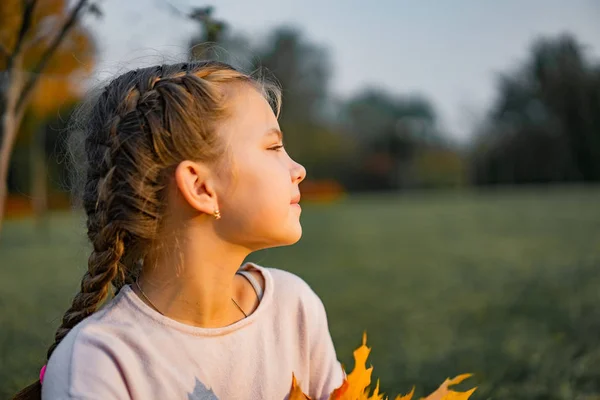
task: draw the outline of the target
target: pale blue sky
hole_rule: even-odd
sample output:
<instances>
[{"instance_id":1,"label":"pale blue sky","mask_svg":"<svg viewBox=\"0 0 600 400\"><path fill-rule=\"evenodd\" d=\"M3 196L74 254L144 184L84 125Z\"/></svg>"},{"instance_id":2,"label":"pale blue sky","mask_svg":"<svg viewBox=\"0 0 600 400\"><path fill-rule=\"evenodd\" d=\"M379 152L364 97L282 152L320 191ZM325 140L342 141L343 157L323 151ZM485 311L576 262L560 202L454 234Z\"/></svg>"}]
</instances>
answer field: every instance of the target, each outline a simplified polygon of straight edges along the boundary
<instances>
[{"instance_id":1,"label":"pale blue sky","mask_svg":"<svg viewBox=\"0 0 600 400\"><path fill-rule=\"evenodd\" d=\"M454 137L461 139L468 137L474 121L492 101L495 91L495 76L526 57L529 46L536 36L571 32L587 46L591 58L600 59L600 0L469 0L409 1L301 0L215 0L207 3L194 0L170 0L182 9L209 4L215 6L215 16L228 22L234 30L259 40L276 25L293 25L299 27L310 40L329 48L334 72L331 89L339 96L347 96L368 85L378 85L398 94L422 93L432 101L441 118L441 126ZM98 34L101 48L100 78L135 65L146 65L165 60L174 60L187 52L186 43L195 26L171 15L163 0L104 0L105 19L93 23Z\"/></svg>"}]
</instances>

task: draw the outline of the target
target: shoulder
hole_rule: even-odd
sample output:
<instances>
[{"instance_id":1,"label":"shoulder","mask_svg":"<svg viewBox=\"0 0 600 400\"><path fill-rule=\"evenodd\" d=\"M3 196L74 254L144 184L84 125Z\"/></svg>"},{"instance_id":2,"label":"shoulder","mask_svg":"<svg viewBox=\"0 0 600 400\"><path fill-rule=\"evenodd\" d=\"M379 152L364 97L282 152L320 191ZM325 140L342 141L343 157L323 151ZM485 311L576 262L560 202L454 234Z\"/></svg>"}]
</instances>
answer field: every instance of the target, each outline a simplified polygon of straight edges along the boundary
<instances>
[{"instance_id":1,"label":"shoulder","mask_svg":"<svg viewBox=\"0 0 600 400\"><path fill-rule=\"evenodd\" d=\"M271 274L276 285L282 285L288 289L292 289L296 291L307 292L314 293L314 292L307 282L299 276L291 272L281 269L270 267L267 268Z\"/></svg>"},{"instance_id":2,"label":"shoulder","mask_svg":"<svg viewBox=\"0 0 600 400\"><path fill-rule=\"evenodd\" d=\"M307 300L317 300L318 296L305 280L299 276L291 272L278 268L267 266L262 266L252 263L259 271L250 271L254 274L263 275L267 281L271 278L273 285L274 294L279 297L296 298Z\"/></svg>"},{"instance_id":3,"label":"shoulder","mask_svg":"<svg viewBox=\"0 0 600 400\"><path fill-rule=\"evenodd\" d=\"M267 281L272 280L271 288L273 292L272 294L276 307L284 309L288 311L295 308L300 314L304 314L311 319L316 316L325 317L325 311L324 306L319 296L303 278L291 272L281 269L272 267L260 266L254 264L265 277Z\"/></svg>"},{"instance_id":4,"label":"shoulder","mask_svg":"<svg viewBox=\"0 0 600 400\"><path fill-rule=\"evenodd\" d=\"M124 365L131 354L131 347L127 345L130 330L120 317L116 316L118 304L114 300L107 307L88 317L78 324L68 333L55 350L49 360L44 378L43 393L45 398L59 398L77 396L92 388L94 392L110 395L114 398L121 398L120 391L127 390L123 374Z\"/></svg>"}]
</instances>

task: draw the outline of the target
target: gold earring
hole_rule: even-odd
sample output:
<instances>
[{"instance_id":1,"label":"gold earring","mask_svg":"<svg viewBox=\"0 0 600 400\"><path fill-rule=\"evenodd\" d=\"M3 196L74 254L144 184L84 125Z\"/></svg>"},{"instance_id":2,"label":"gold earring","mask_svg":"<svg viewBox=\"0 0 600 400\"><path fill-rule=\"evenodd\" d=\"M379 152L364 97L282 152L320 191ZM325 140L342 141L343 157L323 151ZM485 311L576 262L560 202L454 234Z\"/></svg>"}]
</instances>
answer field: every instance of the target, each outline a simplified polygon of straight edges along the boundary
<instances>
[{"instance_id":1,"label":"gold earring","mask_svg":"<svg viewBox=\"0 0 600 400\"><path fill-rule=\"evenodd\" d=\"M219 220L221 217L220 211L217 209L216 209L213 214L215 219Z\"/></svg>"}]
</instances>

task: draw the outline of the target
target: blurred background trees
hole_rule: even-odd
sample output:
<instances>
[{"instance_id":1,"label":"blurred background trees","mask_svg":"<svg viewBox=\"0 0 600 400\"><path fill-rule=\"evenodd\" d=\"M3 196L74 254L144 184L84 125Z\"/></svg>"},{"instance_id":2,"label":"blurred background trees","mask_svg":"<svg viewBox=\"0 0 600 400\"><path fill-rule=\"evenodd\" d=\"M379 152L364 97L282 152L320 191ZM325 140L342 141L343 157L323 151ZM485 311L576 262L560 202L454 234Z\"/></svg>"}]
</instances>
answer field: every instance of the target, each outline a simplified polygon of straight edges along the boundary
<instances>
[{"instance_id":1,"label":"blurred background trees","mask_svg":"<svg viewBox=\"0 0 600 400\"><path fill-rule=\"evenodd\" d=\"M337 99L330 91L330 80L333 73L328 49L307 40L299 30L292 27L277 27L258 43L253 44L249 39L233 34L225 22L212 19L213 8L208 7L190 12L187 16L199 22L199 33L190 40L190 59L216 59L231 63L248 71L263 71L283 87L283 106L280 121L289 155L302 161L310 173L306 187L311 187L311 180L337 182L347 191L391 190L430 187L455 187L464 184L466 167L463 157L438 128L434 107L427 99L419 95L400 96L386 92L379 88L368 88L348 99ZM332 186L324 185L322 191Z\"/></svg>"},{"instance_id":2,"label":"blurred background trees","mask_svg":"<svg viewBox=\"0 0 600 400\"><path fill-rule=\"evenodd\" d=\"M567 182L600 182L600 64L594 64L587 59L581 45L571 35L561 35L556 37L538 39L532 47L528 60L513 71L502 75L498 81L498 96L474 144L472 152L472 180L477 185Z\"/></svg>"},{"instance_id":3,"label":"blurred background trees","mask_svg":"<svg viewBox=\"0 0 600 400\"><path fill-rule=\"evenodd\" d=\"M532 44L527 62L497 76L497 97L468 145L455 143L438 123L434 105L422 95L390 93L381 87L367 87L350 98L338 99L328 90L332 72L327 49L309 41L296 28L277 27L258 45L239 35L234 36L225 22L211 20L212 8L190 14L200 16L201 33L192 39L191 59L213 58L233 63L250 71L265 68L283 85L284 105L280 121L292 156L302 160L309 172L309 179L329 179L340 183L348 191L376 191L475 186L577 182L598 182L600 178L600 66L589 60L576 38L568 34L539 38Z\"/></svg>"},{"instance_id":4,"label":"blurred background trees","mask_svg":"<svg viewBox=\"0 0 600 400\"><path fill-rule=\"evenodd\" d=\"M56 118L56 113L62 108L72 105L81 95L85 77L90 75L94 67L95 45L89 31L78 22L82 13L90 11L99 14L98 7L90 6L88 1L80 0L72 8L66 0L7 0L0 3L0 114L2 121L0 128L0 228L8 189L15 192L17 182L30 181L29 192L33 200L33 208L39 216L47 206L45 131L42 124L50 118ZM29 148L28 155L29 174L18 176L21 168L11 162L15 145ZM12 186L8 186L9 170L12 166Z\"/></svg>"},{"instance_id":5,"label":"blurred background trees","mask_svg":"<svg viewBox=\"0 0 600 400\"><path fill-rule=\"evenodd\" d=\"M420 93L393 93L381 87L368 86L346 98L336 97L329 87L334 70L331 63L329 49L311 41L297 28L286 26L275 27L265 36L255 40L237 32L225 21L215 17L214 7L208 6L182 10L166 2L171 11L183 20L193 21L197 28L188 43L188 59L216 59L230 63L249 72L261 71L279 82L283 89L283 107L280 119L288 151L306 166L309 174L304 185L309 196L312 188L350 192L450 188L474 186L576 182L597 182L600 178L600 66L589 59L575 37L567 35L539 38L532 44L527 61L497 76L497 98L475 129L472 141L459 144L440 125L435 105ZM15 142L18 148L8 178L9 192L29 195L33 209L42 213L47 203L47 192L64 192L65 166L52 161L58 154L41 154L49 119L57 119L59 107L66 108L79 98L84 75L92 73L95 47L89 31L75 23L68 40L64 40L38 79L24 123L19 129L24 131ZM51 35L70 14L65 0L42 1L43 7L35 8L31 26L24 40L28 45L19 70L33 75L36 61L48 46ZM13 15L17 2L3 2L1 17L10 22L2 25L2 45L7 49L14 45L20 25ZM57 176L51 177L49 189L44 178L47 163ZM11 145L5 135L5 153ZM54 130L65 124L54 121ZM317 182L330 182L319 186Z\"/></svg>"}]
</instances>

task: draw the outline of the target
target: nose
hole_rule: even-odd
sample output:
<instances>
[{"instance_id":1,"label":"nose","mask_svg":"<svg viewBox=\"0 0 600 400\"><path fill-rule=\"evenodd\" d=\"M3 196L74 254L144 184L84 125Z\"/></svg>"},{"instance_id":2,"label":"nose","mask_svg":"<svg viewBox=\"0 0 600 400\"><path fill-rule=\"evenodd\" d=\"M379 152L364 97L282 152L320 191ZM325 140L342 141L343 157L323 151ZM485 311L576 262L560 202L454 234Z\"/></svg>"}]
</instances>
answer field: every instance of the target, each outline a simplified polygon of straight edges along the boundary
<instances>
[{"instance_id":1,"label":"nose","mask_svg":"<svg viewBox=\"0 0 600 400\"><path fill-rule=\"evenodd\" d=\"M294 161L294 163L293 161L294 166L292 170L292 178L294 183L298 184L304 180L306 176L307 172L304 166Z\"/></svg>"}]
</instances>

